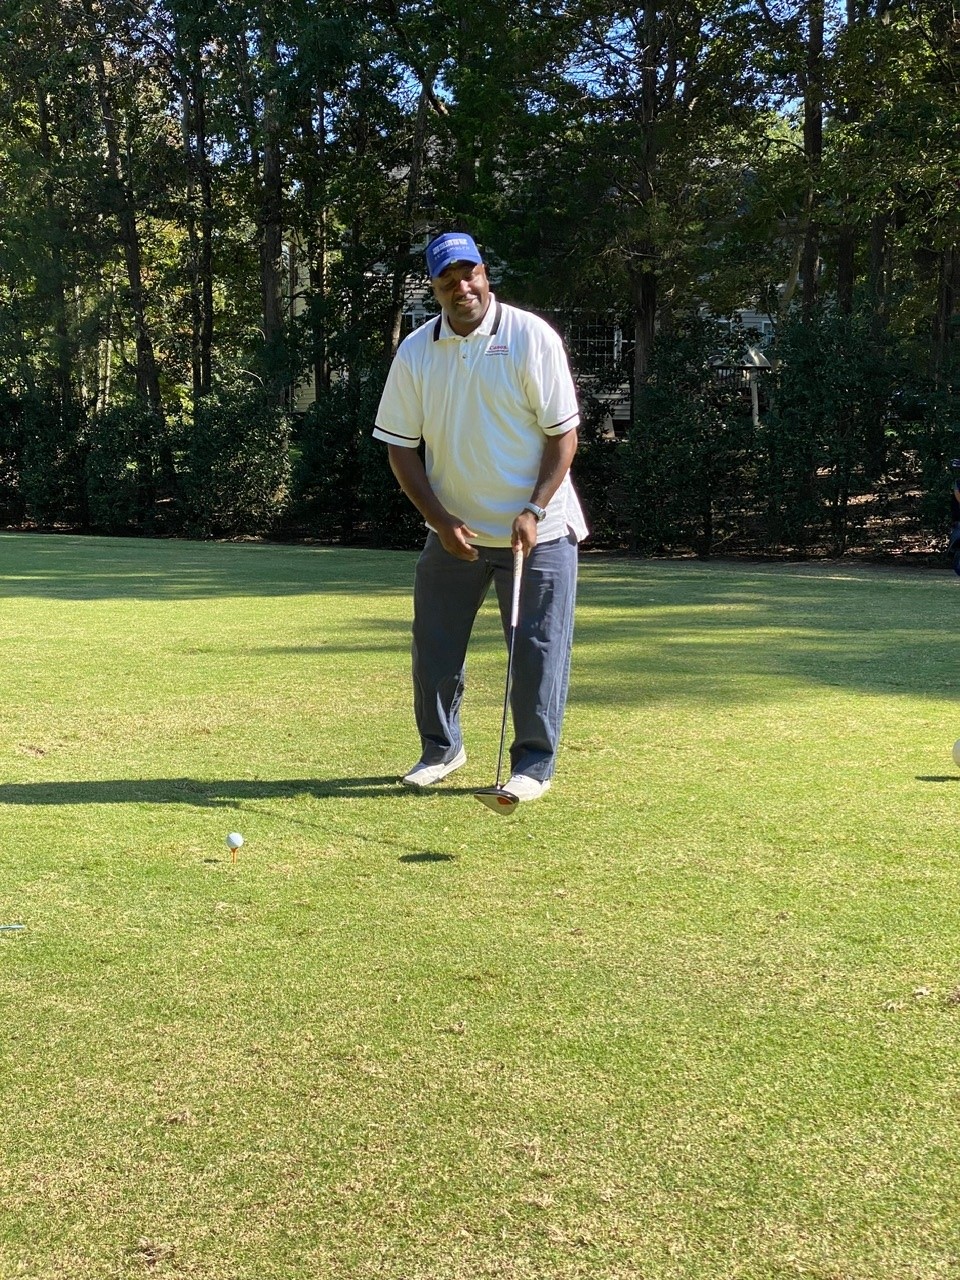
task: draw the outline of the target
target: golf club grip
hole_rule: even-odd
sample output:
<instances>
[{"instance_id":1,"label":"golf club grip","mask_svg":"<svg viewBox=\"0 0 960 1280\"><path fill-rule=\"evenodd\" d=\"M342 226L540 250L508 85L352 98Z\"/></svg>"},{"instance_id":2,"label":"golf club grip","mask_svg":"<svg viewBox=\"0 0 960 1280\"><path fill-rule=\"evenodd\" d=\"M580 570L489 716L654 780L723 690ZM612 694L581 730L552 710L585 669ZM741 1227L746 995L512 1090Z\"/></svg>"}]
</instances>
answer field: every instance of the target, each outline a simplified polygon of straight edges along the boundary
<instances>
[{"instance_id":1,"label":"golf club grip","mask_svg":"<svg viewBox=\"0 0 960 1280\"><path fill-rule=\"evenodd\" d=\"M511 617L510 626L515 629L518 623L521 581L524 556L522 548L516 548L514 552L512 592Z\"/></svg>"}]
</instances>

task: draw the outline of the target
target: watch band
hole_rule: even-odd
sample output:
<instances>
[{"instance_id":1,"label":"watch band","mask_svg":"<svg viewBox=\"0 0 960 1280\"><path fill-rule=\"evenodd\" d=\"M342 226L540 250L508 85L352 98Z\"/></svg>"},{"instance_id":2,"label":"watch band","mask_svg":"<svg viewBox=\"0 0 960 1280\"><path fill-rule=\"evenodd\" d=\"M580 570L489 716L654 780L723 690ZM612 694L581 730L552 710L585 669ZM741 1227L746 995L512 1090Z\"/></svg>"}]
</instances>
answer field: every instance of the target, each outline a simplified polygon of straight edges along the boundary
<instances>
[{"instance_id":1,"label":"watch band","mask_svg":"<svg viewBox=\"0 0 960 1280\"><path fill-rule=\"evenodd\" d=\"M542 522L546 515L546 510L531 502L524 504L523 510L532 513L538 523Z\"/></svg>"}]
</instances>

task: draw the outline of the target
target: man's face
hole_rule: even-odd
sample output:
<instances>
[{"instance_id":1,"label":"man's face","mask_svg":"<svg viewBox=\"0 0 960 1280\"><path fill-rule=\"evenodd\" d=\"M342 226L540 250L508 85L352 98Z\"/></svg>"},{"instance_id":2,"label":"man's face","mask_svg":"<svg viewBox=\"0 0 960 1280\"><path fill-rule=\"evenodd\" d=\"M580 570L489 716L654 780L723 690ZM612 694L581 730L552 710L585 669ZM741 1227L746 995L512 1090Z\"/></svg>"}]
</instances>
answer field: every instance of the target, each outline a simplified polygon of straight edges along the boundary
<instances>
[{"instance_id":1,"label":"man's face","mask_svg":"<svg viewBox=\"0 0 960 1280\"><path fill-rule=\"evenodd\" d=\"M478 327L486 311L490 295L490 287L484 265L465 262L456 262L447 267L440 275L432 279L431 283L434 295L446 314L452 330L462 336L466 336Z\"/></svg>"}]
</instances>

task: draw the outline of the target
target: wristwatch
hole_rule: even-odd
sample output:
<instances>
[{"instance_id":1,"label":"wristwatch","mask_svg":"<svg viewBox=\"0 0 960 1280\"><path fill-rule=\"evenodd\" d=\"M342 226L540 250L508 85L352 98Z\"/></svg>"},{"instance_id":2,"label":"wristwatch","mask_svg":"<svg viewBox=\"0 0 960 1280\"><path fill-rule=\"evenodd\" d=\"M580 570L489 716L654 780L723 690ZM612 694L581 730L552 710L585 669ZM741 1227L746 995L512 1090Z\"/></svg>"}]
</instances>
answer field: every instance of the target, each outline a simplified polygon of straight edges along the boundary
<instances>
[{"instance_id":1,"label":"wristwatch","mask_svg":"<svg viewBox=\"0 0 960 1280\"><path fill-rule=\"evenodd\" d=\"M524 504L523 510L532 513L538 523L542 522L547 514L545 509L531 502Z\"/></svg>"}]
</instances>

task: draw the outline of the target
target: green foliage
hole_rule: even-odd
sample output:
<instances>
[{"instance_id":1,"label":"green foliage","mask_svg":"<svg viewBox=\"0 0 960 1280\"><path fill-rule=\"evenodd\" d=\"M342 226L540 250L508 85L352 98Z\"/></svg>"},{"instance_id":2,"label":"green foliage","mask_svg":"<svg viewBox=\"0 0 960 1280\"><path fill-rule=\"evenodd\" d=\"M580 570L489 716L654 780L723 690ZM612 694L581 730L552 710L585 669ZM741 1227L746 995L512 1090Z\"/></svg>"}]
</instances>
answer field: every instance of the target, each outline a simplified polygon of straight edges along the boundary
<instances>
[{"instance_id":1,"label":"green foliage","mask_svg":"<svg viewBox=\"0 0 960 1280\"><path fill-rule=\"evenodd\" d=\"M629 491L629 510L632 546L646 552L687 545L705 557L743 524L745 496L752 490L752 455L753 433L748 386L737 369L743 350L742 336L696 316L689 316L658 341L649 377L637 396L634 425L624 449L624 472Z\"/></svg>"},{"instance_id":2,"label":"green foliage","mask_svg":"<svg viewBox=\"0 0 960 1280\"><path fill-rule=\"evenodd\" d=\"M26 521L44 527L59 525L76 527L85 525L84 477L86 450L86 420L82 410L75 403L41 398L37 393L23 397L20 409L19 483Z\"/></svg>"},{"instance_id":3,"label":"green foliage","mask_svg":"<svg viewBox=\"0 0 960 1280\"><path fill-rule=\"evenodd\" d=\"M366 422L356 416L364 401L362 390L358 394L338 381L319 395L296 425L296 455L292 486L295 499L290 515L292 522L323 538L336 539L352 526L356 509L356 487L359 476L357 457L362 426L371 424L376 405L372 397L367 397L369 415Z\"/></svg>"},{"instance_id":4,"label":"green foliage","mask_svg":"<svg viewBox=\"0 0 960 1280\"><path fill-rule=\"evenodd\" d=\"M106 411L91 422L85 468L85 479L88 517L91 528L104 533L151 532L156 528L157 474L160 468L161 442L167 437L164 421L144 405L135 403Z\"/></svg>"},{"instance_id":5,"label":"green foliage","mask_svg":"<svg viewBox=\"0 0 960 1280\"><path fill-rule=\"evenodd\" d=\"M590 371L586 361L574 362L574 376L577 384L581 418L578 448L573 468L575 485L585 509L592 539L600 545L622 545L628 537L631 504L623 473L626 445L612 434L611 402L620 397L629 374L619 363L605 370Z\"/></svg>"},{"instance_id":6,"label":"green foliage","mask_svg":"<svg viewBox=\"0 0 960 1280\"><path fill-rule=\"evenodd\" d=\"M22 407L20 400L0 385L0 524L16 526L22 523L25 514L20 482L21 417Z\"/></svg>"},{"instance_id":7,"label":"green foliage","mask_svg":"<svg viewBox=\"0 0 960 1280\"><path fill-rule=\"evenodd\" d=\"M280 399L308 368L317 372L321 401L300 432L294 524L328 537L407 540L407 515L368 433L375 385L403 306L423 284L417 238L451 219L471 226L502 268L503 297L532 306L616 312L635 333L640 380L658 342L670 347L679 317L705 304L718 316L756 305L785 318L796 293L803 245L817 239L818 277L802 272L824 305L865 315L849 333L784 339L783 387L755 460L755 500L769 545L843 547L855 522L853 500L891 456L920 456L883 400L909 362L945 394L960 368L956 31L948 6L891 4L828 6L822 94L804 95L810 15L795 5L666 0L634 10L602 0L543 5L519 0L507 22L494 0L346 6L323 0L257 6L40 0L0 6L0 384L35 399L3 446L0 504L14 518L147 530L173 485L164 434L112 411L136 401L190 421L194 400L255 378ZM578 469L600 538L621 539L628 504L637 547L687 537L706 550L740 519L722 491L681 498L673 468L693 466L694 439L732 439L719 473L745 481L736 411L682 375L679 394L692 415L657 440L656 420L671 423L670 403L657 401L655 373L629 449L605 441L587 418ZM190 529L270 521L259 498L248 520L220 509L198 512L199 488L185 478ZM815 100L825 113L822 154L810 154L803 112ZM844 342L848 371L837 372L829 346ZM659 474L670 491L650 491Z\"/></svg>"},{"instance_id":8,"label":"green foliage","mask_svg":"<svg viewBox=\"0 0 960 1280\"><path fill-rule=\"evenodd\" d=\"M621 546L629 537L629 523L632 504L628 486L623 478L625 446L621 440L608 438L588 428L580 431L580 441L573 469L573 480L586 514L591 538L596 546Z\"/></svg>"},{"instance_id":9,"label":"green foliage","mask_svg":"<svg viewBox=\"0 0 960 1280\"><path fill-rule=\"evenodd\" d=\"M198 400L191 420L181 420L178 444L180 509L183 530L192 536L228 536L270 533L284 512L290 497L290 425L288 415L258 391L226 390Z\"/></svg>"},{"instance_id":10,"label":"green foliage","mask_svg":"<svg viewBox=\"0 0 960 1280\"><path fill-rule=\"evenodd\" d=\"M372 377L358 383L333 382L301 418L297 428L293 490L296 496L290 514L291 525L320 538L369 541L382 546L412 546L422 528L422 521L398 487L388 464L386 446L371 436L382 384Z\"/></svg>"},{"instance_id":11,"label":"green foliage","mask_svg":"<svg viewBox=\"0 0 960 1280\"><path fill-rule=\"evenodd\" d=\"M917 487L917 519L921 528L937 531L945 530L947 523L947 498L955 477L949 464L960 456L960 401L957 396L927 380L914 378L905 380L891 401L891 430L895 429L903 450L905 463Z\"/></svg>"},{"instance_id":12,"label":"green foliage","mask_svg":"<svg viewBox=\"0 0 960 1280\"><path fill-rule=\"evenodd\" d=\"M762 486L768 500L767 537L771 545L807 546L812 542L827 545L832 554L843 554L852 531L858 527L866 508L851 501L868 490L887 468L889 445L885 431L886 416L896 381L896 367L860 315L847 316L824 306L811 315L793 317L777 338L778 387L772 411L766 416L762 438L764 476Z\"/></svg>"},{"instance_id":13,"label":"green foliage","mask_svg":"<svg viewBox=\"0 0 960 1280\"><path fill-rule=\"evenodd\" d=\"M389 466L386 445L373 438L367 422L359 442L358 461L360 476L358 487L358 501L364 528L363 540L376 546L394 548L408 548L421 545L425 535L425 527L421 516L400 490Z\"/></svg>"}]
</instances>

